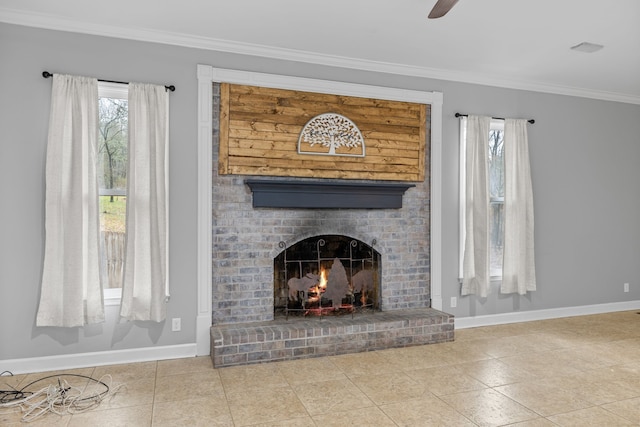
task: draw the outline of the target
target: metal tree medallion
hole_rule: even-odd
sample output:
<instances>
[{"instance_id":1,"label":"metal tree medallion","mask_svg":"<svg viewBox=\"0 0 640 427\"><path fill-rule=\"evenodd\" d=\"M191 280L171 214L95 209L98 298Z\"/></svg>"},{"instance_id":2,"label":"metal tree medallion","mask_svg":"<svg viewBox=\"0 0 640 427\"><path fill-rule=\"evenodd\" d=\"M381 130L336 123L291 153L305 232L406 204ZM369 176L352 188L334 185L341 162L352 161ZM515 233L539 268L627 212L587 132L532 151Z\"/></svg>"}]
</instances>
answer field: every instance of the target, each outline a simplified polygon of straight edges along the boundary
<instances>
[{"instance_id":1,"label":"metal tree medallion","mask_svg":"<svg viewBox=\"0 0 640 427\"><path fill-rule=\"evenodd\" d=\"M314 117L304 126L300 134L298 142L298 154L312 154L338 156L365 157L365 148L364 139L359 129L356 124L345 116L335 113L325 113ZM306 142L308 148L307 150L303 146Z\"/></svg>"}]
</instances>

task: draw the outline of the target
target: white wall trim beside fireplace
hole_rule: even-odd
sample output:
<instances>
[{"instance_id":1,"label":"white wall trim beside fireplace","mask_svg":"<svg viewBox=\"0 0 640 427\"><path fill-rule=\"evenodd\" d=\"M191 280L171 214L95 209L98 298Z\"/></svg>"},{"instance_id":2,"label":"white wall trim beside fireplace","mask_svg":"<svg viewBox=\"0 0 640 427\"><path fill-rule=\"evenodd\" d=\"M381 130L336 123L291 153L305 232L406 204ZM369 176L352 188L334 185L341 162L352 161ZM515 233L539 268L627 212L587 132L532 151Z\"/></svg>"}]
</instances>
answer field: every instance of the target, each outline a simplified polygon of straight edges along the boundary
<instances>
[{"instance_id":1,"label":"white wall trim beside fireplace","mask_svg":"<svg viewBox=\"0 0 640 427\"><path fill-rule=\"evenodd\" d=\"M213 71L212 67L198 65L197 69L198 87L198 105L197 109L198 135L198 180L197 235L197 275L198 281L197 300L196 339L196 355L210 355L210 329L212 322L212 221L211 217L212 195L211 187L212 177L212 85Z\"/></svg>"},{"instance_id":2,"label":"white wall trim beside fireplace","mask_svg":"<svg viewBox=\"0 0 640 427\"><path fill-rule=\"evenodd\" d=\"M211 248L212 226L211 216L212 152L212 82L220 82L331 94L431 104L431 175L430 216L431 220L430 289L432 308L442 310L441 269L441 165L442 113L443 96L441 92L420 91L287 76L217 68L207 65L197 65L198 89L198 214L197 218L198 236L198 253L197 257L198 279L198 316L196 324L197 355L207 355L210 351L210 329L212 321L212 255Z\"/></svg>"},{"instance_id":3,"label":"white wall trim beside fireplace","mask_svg":"<svg viewBox=\"0 0 640 427\"><path fill-rule=\"evenodd\" d=\"M430 237L431 235L430 248L431 251L430 258L431 307L442 311L443 307L442 292L442 273L441 269L442 261L442 155L442 116L443 94L440 92L432 92L433 98L431 104L431 146L430 153L431 157L430 174L431 183L430 194L430 202L431 206L430 215Z\"/></svg>"}]
</instances>

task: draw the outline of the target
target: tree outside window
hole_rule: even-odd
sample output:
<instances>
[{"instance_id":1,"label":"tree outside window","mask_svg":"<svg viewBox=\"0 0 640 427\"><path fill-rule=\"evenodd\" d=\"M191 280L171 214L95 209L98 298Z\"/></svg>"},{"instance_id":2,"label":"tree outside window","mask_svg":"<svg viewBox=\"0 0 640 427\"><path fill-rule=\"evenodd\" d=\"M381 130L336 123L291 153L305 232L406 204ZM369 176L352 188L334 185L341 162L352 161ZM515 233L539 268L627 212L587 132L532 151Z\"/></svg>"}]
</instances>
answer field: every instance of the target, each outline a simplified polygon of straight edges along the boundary
<instances>
[{"instance_id":1,"label":"tree outside window","mask_svg":"<svg viewBox=\"0 0 640 427\"><path fill-rule=\"evenodd\" d=\"M502 276L503 253L504 243L504 190L505 186L504 163L504 130L493 125L493 121L488 140L489 147L488 152L489 160L489 190L490 208L489 215L490 273L491 276Z\"/></svg>"},{"instance_id":2,"label":"tree outside window","mask_svg":"<svg viewBox=\"0 0 640 427\"><path fill-rule=\"evenodd\" d=\"M122 288L122 271L124 260L124 251L126 224L126 205L128 138L128 110L127 99L107 97L99 97L98 176L100 200L100 217L102 261L104 269L105 288Z\"/></svg>"}]
</instances>

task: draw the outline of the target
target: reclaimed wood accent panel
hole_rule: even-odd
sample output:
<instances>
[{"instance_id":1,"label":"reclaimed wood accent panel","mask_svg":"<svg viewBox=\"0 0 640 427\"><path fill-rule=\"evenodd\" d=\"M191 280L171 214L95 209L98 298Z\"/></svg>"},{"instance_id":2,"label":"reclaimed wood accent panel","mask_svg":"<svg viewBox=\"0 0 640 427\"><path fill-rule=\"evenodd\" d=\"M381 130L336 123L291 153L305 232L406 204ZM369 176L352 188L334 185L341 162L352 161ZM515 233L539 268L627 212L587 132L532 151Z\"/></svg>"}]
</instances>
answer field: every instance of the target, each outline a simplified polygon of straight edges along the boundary
<instances>
[{"instance_id":1,"label":"reclaimed wood accent panel","mask_svg":"<svg viewBox=\"0 0 640 427\"><path fill-rule=\"evenodd\" d=\"M220 87L220 133L219 174L228 174L294 177L413 181L424 181L429 138L429 105L415 103L325 94L222 83ZM317 115L329 112L346 116L358 126L365 140L366 157L331 156L297 153L299 132L309 120Z\"/></svg>"}]
</instances>

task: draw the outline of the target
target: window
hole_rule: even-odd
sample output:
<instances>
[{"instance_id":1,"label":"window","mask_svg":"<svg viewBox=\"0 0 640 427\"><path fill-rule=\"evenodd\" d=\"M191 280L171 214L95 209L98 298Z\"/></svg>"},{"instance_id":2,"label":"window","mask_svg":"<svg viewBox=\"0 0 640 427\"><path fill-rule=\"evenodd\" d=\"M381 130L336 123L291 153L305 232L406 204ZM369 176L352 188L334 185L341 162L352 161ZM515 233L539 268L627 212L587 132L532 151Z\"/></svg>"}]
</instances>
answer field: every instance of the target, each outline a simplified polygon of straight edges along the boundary
<instances>
[{"instance_id":1,"label":"window","mask_svg":"<svg viewBox=\"0 0 640 427\"><path fill-rule=\"evenodd\" d=\"M490 252L489 263L490 275L492 279L498 279L502 277L504 238L504 193L505 185L504 162L504 120L491 120L490 130L487 136L488 152L489 196L489 248ZM466 138L466 117L460 120L460 243L460 273L458 277L462 277L462 261L464 252L465 232L464 204L465 184L465 160Z\"/></svg>"},{"instance_id":2,"label":"window","mask_svg":"<svg viewBox=\"0 0 640 427\"><path fill-rule=\"evenodd\" d=\"M142 83L99 85L96 78L55 74L52 87L50 128L47 142L45 226L47 230L40 303L36 321L37 326L75 327L104 321L104 305L120 304L120 316L129 320L148 320L159 322L164 321L169 293L168 270L168 197L169 97L165 86ZM112 241L100 238L101 228L105 237L110 232L120 233L125 241L118 256L107 257ZM127 156L125 147L131 147L136 156ZM100 218L100 198L102 198L102 218Z\"/></svg>"},{"instance_id":3,"label":"window","mask_svg":"<svg viewBox=\"0 0 640 427\"><path fill-rule=\"evenodd\" d=\"M100 239L101 261L103 269L103 282L105 299L119 299L121 295L123 266L124 262L126 222L128 147L128 85L99 82L99 104L97 169L100 201Z\"/></svg>"}]
</instances>

